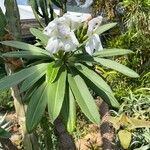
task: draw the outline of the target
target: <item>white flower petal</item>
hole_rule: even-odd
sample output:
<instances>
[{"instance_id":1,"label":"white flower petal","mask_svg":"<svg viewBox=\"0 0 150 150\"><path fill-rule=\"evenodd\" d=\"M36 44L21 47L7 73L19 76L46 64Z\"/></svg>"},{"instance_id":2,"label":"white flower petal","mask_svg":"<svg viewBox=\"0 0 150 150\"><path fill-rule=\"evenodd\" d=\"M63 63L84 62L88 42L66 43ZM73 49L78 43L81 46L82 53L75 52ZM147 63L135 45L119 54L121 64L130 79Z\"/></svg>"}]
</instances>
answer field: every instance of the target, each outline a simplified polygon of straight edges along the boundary
<instances>
[{"instance_id":1,"label":"white flower petal","mask_svg":"<svg viewBox=\"0 0 150 150\"><path fill-rule=\"evenodd\" d=\"M44 29L44 33L50 37L50 38L46 47L46 51L47 49L51 54L56 53L60 50L63 50L67 52L70 51L75 50L79 43L71 27L73 25L76 25L76 23L81 23L81 18L79 17L74 18L69 15L70 14L65 14L65 15L59 18L54 19L53 21L49 23L47 27ZM75 24L74 23L75 21Z\"/></svg>"},{"instance_id":2,"label":"white flower petal","mask_svg":"<svg viewBox=\"0 0 150 150\"><path fill-rule=\"evenodd\" d=\"M91 45L87 42L86 46L85 47L86 52L90 55L92 55L94 51L94 49L92 45Z\"/></svg>"},{"instance_id":3,"label":"white flower petal","mask_svg":"<svg viewBox=\"0 0 150 150\"><path fill-rule=\"evenodd\" d=\"M66 14L65 13L63 17L65 17L67 21L68 19L70 22L70 26L71 30L74 30L78 28L82 22L86 21L87 19L85 16L81 15L75 15L67 13Z\"/></svg>"},{"instance_id":4,"label":"white flower petal","mask_svg":"<svg viewBox=\"0 0 150 150\"><path fill-rule=\"evenodd\" d=\"M70 32L69 35L67 35L64 39L63 37L62 41L64 45L64 49L66 52L71 51L76 49L76 48L79 44L79 43L74 33L75 32Z\"/></svg>"},{"instance_id":5,"label":"white flower petal","mask_svg":"<svg viewBox=\"0 0 150 150\"><path fill-rule=\"evenodd\" d=\"M103 49L99 35L95 34L91 36L89 40L86 44L85 49L88 54L91 55L93 54L94 50L98 50L96 51L101 50Z\"/></svg>"},{"instance_id":6,"label":"white flower petal","mask_svg":"<svg viewBox=\"0 0 150 150\"><path fill-rule=\"evenodd\" d=\"M43 33L49 36L50 37L54 36L58 34L57 27L56 29L58 18L55 18L54 20L50 22L44 30Z\"/></svg>"},{"instance_id":7,"label":"white flower petal","mask_svg":"<svg viewBox=\"0 0 150 150\"><path fill-rule=\"evenodd\" d=\"M99 17L94 18L88 22L88 32L87 30L88 34L92 34L93 32L94 31L99 27L102 22L103 18L102 16L97 16Z\"/></svg>"},{"instance_id":8,"label":"white flower petal","mask_svg":"<svg viewBox=\"0 0 150 150\"><path fill-rule=\"evenodd\" d=\"M70 31L70 36L71 40L74 44L74 45L78 46L79 44L79 42L76 37L73 31L71 33Z\"/></svg>"},{"instance_id":9,"label":"white flower petal","mask_svg":"<svg viewBox=\"0 0 150 150\"><path fill-rule=\"evenodd\" d=\"M46 47L46 50L50 52L50 54L53 54L58 52L62 46L62 45L61 41L56 38L52 37L53 38L50 38Z\"/></svg>"}]
</instances>

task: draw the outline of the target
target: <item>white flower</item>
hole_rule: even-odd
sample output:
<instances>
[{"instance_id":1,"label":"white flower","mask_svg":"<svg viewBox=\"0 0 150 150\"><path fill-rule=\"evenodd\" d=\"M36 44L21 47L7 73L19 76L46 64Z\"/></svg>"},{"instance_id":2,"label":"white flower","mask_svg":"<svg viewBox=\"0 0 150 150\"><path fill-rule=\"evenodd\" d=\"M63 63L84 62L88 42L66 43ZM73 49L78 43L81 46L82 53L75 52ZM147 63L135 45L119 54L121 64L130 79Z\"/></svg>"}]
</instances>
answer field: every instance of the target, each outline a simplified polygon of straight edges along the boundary
<instances>
[{"instance_id":1,"label":"white flower","mask_svg":"<svg viewBox=\"0 0 150 150\"><path fill-rule=\"evenodd\" d=\"M89 37L89 39L85 46L85 48L86 52L90 55L92 55L94 51L99 51L103 49L101 41L99 35L93 32L100 26L101 22L102 24L102 18L103 20L102 16L97 16L99 17L94 18L88 22L88 29L87 34Z\"/></svg>"},{"instance_id":2,"label":"white flower","mask_svg":"<svg viewBox=\"0 0 150 150\"><path fill-rule=\"evenodd\" d=\"M46 45L46 50L50 52L50 54L52 54L56 53L61 49L63 48L63 44L59 39L55 37L51 37L48 42L47 47Z\"/></svg>"},{"instance_id":3,"label":"white flower","mask_svg":"<svg viewBox=\"0 0 150 150\"><path fill-rule=\"evenodd\" d=\"M43 33L50 37L52 37L58 34L58 30L57 30L56 26L58 19L59 18L55 18L54 20L50 22L46 28L44 29Z\"/></svg>"},{"instance_id":4,"label":"white flower","mask_svg":"<svg viewBox=\"0 0 150 150\"><path fill-rule=\"evenodd\" d=\"M75 49L79 44L79 43L73 31L71 32L67 35L67 33L64 37L63 39L62 37L63 47L66 52L75 50Z\"/></svg>"},{"instance_id":5,"label":"white flower","mask_svg":"<svg viewBox=\"0 0 150 150\"><path fill-rule=\"evenodd\" d=\"M78 18L78 17L74 19L68 14L66 14L62 17L54 19L52 22L51 21L48 25L44 30L44 34L48 35L50 38L46 47L46 51L47 50L52 54L56 53L60 50L62 50L66 52L68 52L76 49L76 48L79 44L79 43L73 31L73 30L78 26L76 25L81 23L81 18Z\"/></svg>"},{"instance_id":6,"label":"white flower","mask_svg":"<svg viewBox=\"0 0 150 150\"><path fill-rule=\"evenodd\" d=\"M90 55L92 55L94 51L94 50L98 50L99 51L103 49L99 35L95 34L93 34L90 38L88 42L86 43L85 48L86 52Z\"/></svg>"},{"instance_id":7,"label":"white flower","mask_svg":"<svg viewBox=\"0 0 150 150\"><path fill-rule=\"evenodd\" d=\"M62 16L65 18L67 18L65 19L69 21L69 25L72 31L73 30L74 30L78 28L82 22L86 21L86 20L85 16L81 15L77 15L79 16L71 14L67 13Z\"/></svg>"},{"instance_id":8,"label":"white flower","mask_svg":"<svg viewBox=\"0 0 150 150\"><path fill-rule=\"evenodd\" d=\"M88 29L87 33L90 34L94 33L92 32L94 31L101 25L103 18L102 16L97 16L99 17L94 18L88 22Z\"/></svg>"}]
</instances>

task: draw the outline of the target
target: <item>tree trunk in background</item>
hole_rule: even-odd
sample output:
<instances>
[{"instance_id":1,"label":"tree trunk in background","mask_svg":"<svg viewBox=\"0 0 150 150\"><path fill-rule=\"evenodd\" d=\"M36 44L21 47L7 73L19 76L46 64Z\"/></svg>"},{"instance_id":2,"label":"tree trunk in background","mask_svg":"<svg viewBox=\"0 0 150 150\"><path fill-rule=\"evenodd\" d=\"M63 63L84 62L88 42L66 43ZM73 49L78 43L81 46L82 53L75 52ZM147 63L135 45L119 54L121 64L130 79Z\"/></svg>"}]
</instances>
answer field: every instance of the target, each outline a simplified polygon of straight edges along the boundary
<instances>
[{"instance_id":1,"label":"tree trunk in background","mask_svg":"<svg viewBox=\"0 0 150 150\"><path fill-rule=\"evenodd\" d=\"M102 139L102 149L105 150L113 150L114 144L113 146L112 142L114 138L114 131L109 122L108 121L108 116L110 115L109 112L109 108L107 103L102 100L102 99L98 97L98 100L97 98L96 102L99 108L99 112L102 119L100 127L100 132Z\"/></svg>"},{"instance_id":2,"label":"tree trunk in background","mask_svg":"<svg viewBox=\"0 0 150 150\"><path fill-rule=\"evenodd\" d=\"M54 125L59 138L60 146L60 150L76 150L76 148L75 143L73 138L66 130L61 120L59 118L55 120Z\"/></svg>"},{"instance_id":3,"label":"tree trunk in background","mask_svg":"<svg viewBox=\"0 0 150 150\"><path fill-rule=\"evenodd\" d=\"M12 87L11 90L12 96L14 100L14 104L19 125L20 125L20 130L22 134L23 140L24 149L27 150L37 150L39 149L37 141L35 143L35 140L34 135L28 133L26 129L25 116L26 111L26 107L23 102L22 100L22 96L19 91L19 85ZM5 17L7 21L7 26L4 28L7 28L7 33L1 37L0 36L0 40L20 40L21 38L21 32L20 17L18 8L16 0L5 0L5 6L6 10ZM7 59L5 65L6 71L8 75L9 75L15 72L23 67L23 63L21 59ZM2 46L3 53L4 52L14 51L17 50L6 46ZM33 143L35 144L32 144Z\"/></svg>"}]
</instances>

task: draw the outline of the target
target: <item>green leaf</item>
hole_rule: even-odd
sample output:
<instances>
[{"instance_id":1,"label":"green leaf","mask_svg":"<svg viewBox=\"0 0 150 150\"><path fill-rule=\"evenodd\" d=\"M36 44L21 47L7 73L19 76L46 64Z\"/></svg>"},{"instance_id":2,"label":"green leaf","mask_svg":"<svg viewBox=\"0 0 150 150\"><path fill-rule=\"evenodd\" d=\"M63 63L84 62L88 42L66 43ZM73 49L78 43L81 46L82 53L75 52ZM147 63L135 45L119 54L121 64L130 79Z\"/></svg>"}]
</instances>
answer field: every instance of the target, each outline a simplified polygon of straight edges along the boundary
<instances>
[{"instance_id":1,"label":"green leaf","mask_svg":"<svg viewBox=\"0 0 150 150\"><path fill-rule=\"evenodd\" d=\"M32 59L39 58L49 58L49 56L44 54L41 52L27 51L14 51L12 52L8 52L1 55L4 57L19 58L25 58L29 59L34 58Z\"/></svg>"},{"instance_id":2,"label":"green leaf","mask_svg":"<svg viewBox=\"0 0 150 150\"><path fill-rule=\"evenodd\" d=\"M118 137L120 141L120 143L123 148L124 149L128 149L130 145L132 138L132 133L126 130L119 130L118 135Z\"/></svg>"},{"instance_id":3,"label":"green leaf","mask_svg":"<svg viewBox=\"0 0 150 150\"><path fill-rule=\"evenodd\" d=\"M72 57L70 57L69 61L76 62L94 62L94 61L93 57L88 54L84 54L86 53L82 54L76 54Z\"/></svg>"},{"instance_id":4,"label":"green leaf","mask_svg":"<svg viewBox=\"0 0 150 150\"><path fill-rule=\"evenodd\" d=\"M130 76L128 77L136 78L140 76L134 71L123 65L111 60L102 58L94 58L95 61L100 64L104 66L118 71L125 75Z\"/></svg>"},{"instance_id":5,"label":"green leaf","mask_svg":"<svg viewBox=\"0 0 150 150\"><path fill-rule=\"evenodd\" d=\"M32 66L28 68L22 70L11 75L5 77L0 80L0 90L2 90L8 88L9 88L16 85L25 79L33 74L37 71L42 68L46 65L48 64L45 63L40 64L35 66Z\"/></svg>"},{"instance_id":6,"label":"green leaf","mask_svg":"<svg viewBox=\"0 0 150 150\"><path fill-rule=\"evenodd\" d=\"M2 128L0 126L0 138L10 138L11 136L11 134Z\"/></svg>"},{"instance_id":7,"label":"green leaf","mask_svg":"<svg viewBox=\"0 0 150 150\"><path fill-rule=\"evenodd\" d=\"M59 0L52 0L53 4L57 6L57 7L62 9L63 7L62 2Z\"/></svg>"},{"instance_id":8,"label":"green leaf","mask_svg":"<svg viewBox=\"0 0 150 150\"><path fill-rule=\"evenodd\" d=\"M40 68L28 77L24 80L20 88L20 91L21 93L26 91L27 90L33 85L45 74L46 74L47 66L49 65L47 65L43 66L42 68Z\"/></svg>"},{"instance_id":9,"label":"green leaf","mask_svg":"<svg viewBox=\"0 0 150 150\"><path fill-rule=\"evenodd\" d=\"M6 18L1 8L0 9L0 36L3 36L6 32L5 28L6 28L7 23Z\"/></svg>"},{"instance_id":10,"label":"green leaf","mask_svg":"<svg viewBox=\"0 0 150 150\"><path fill-rule=\"evenodd\" d=\"M47 98L48 102L48 110L51 121L53 123L58 116L61 110L64 99L65 92L66 82L66 73L67 73L66 71L62 71L60 75L56 81L50 84L49 82L48 84L48 88L49 94Z\"/></svg>"},{"instance_id":11,"label":"green leaf","mask_svg":"<svg viewBox=\"0 0 150 150\"><path fill-rule=\"evenodd\" d=\"M94 123L99 124L100 122L100 118L99 114L98 109L93 98L90 93L84 81L78 74L76 75L68 74L68 81L71 88L73 94L76 100L82 111L87 117L88 119Z\"/></svg>"},{"instance_id":12,"label":"green leaf","mask_svg":"<svg viewBox=\"0 0 150 150\"><path fill-rule=\"evenodd\" d=\"M96 85L89 79L84 76L83 77L85 81L88 86L88 88L89 86L91 90L92 89L96 94L100 96L101 99L102 97L102 101L103 100L108 104L116 108L119 108L119 104L117 100L116 99L113 94L108 93L102 90L98 87L98 84Z\"/></svg>"},{"instance_id":13,"label":"green leaf","mask_svg":"<svg viewBox=\"0 0 150 150\"><path fill-rule=\"evenodd\" d=\"M47 35L43 34L43 32L35 28L30 28L30 32L38 39L45 45L43 46L46 46L48 42L48 38L49 39Z\"/></svg>"},{"instance_id":14,"label":"green leaf","mask_svg":"<svg viewBox=\"0 0 150 150\"><path fill-rule=\"evenodd\" d=\"M99 88L106 92L113 94L111 89L109 85L103 80L101 76L96 73L95 72L84 65L82 64L77 64L76 67L79 71L92 81L94 84L98 85L98 87L101 87Z\"/></svg>"},{"instance_id":15,"label":"green leaf","mask_svg":"<svg viewBox=\"0 0 150 150\"><path fill-rule=\"evenodd\" d=\"M93 87L92 89L104 99L108 103L115 107L119 107L119 104L115 98L111 89L107 83L101 78L101 76L96 73L95 72L84 65L80 64L77 64L79 65L75 67L86 77L87 78L88 78L91 83L90 82L89 87Z\"/></svg>"},{"instance_id":16,"label":"green leaf","mask_svg":"<svg viewBox=\"0 0 150 150\"><path fill-rule=\"evenodd\" d=\"M55 82L53 81L56 79L58 72L60 68L61 67L56 66L55 68L54 64L56 63L53 62L49 64L47 68L46 77L46 81L49 83Z\"/></svg>"},{"instance_id":17,"label":"green leaf","mask_svg":"<svg viewBox=\"0 0 150 150\"><path fill-rule=\"evenodd\" d=\"M70 88L69 89L69 110L68 108L69 112L69 113L67 125L67 129L71 134L74 130L76 125L76 105L74 97L72 92Z\"/></svg>"},{"instance_id":18,"label":"green leaf","mask_svg":"<svg viewBox=\"0 0 150 150\"><path fill-rule=\"evenodd\" d=\"M41 119L46 107L48 94L49 93L48 88L46 83L44 82L34 93L32 96L28 105L26 117L26 124L28 132L32 132L34 128L36 128Z\"/></svg>"},{"instance_id":19,"label":"green leaf","mask_svg":"<svg viewBox=\"0 0 150 150\"><path fill-rule=\"evenodd\" d=\"M107 57L116 56L129 54L134 53L130 50L122 49L118 49L115 48L111 49L104 49L100 51L96 51L93 55L93 56L98 57Z\"/></svg>"},{"instance_id":20,"label":"green leaf","mask_svg":"<svg viewBox=\"0 0 150 150\"><path fill-rule=\"evenodd\" d=\"M102 25L97 28L94 33L95 33L99 35L112 28L115 26L116 26L117 23L107 23L109 24Z\"/></svg>"},{"instance_id":21,"label":"green leaf","mask_svg":"<svg viewBox=\"0 0 150 150\"><path fill-rule=\"evenodd\" d=\"M0 42L0 43L4 45L13 47L19 49L30 51L37 52L45 54L49 56L49 53L45 50L44 50L41 48L37 47L33 45L22 42L16 41L4 41Z\"/></svg>"},{"instance_id":22,"label":"green leaf","mask_svg":"<svg viewBox=\"0 0 150 150\"><path fill-rule=\"evenodd\" d=\"M65 96L61 112L61 115L63 120L68 132L72 133L74 131L76 124L76 105L74 97L72 92L68 84L68 87L66 89Z\"/></svg>"}]
</instances>

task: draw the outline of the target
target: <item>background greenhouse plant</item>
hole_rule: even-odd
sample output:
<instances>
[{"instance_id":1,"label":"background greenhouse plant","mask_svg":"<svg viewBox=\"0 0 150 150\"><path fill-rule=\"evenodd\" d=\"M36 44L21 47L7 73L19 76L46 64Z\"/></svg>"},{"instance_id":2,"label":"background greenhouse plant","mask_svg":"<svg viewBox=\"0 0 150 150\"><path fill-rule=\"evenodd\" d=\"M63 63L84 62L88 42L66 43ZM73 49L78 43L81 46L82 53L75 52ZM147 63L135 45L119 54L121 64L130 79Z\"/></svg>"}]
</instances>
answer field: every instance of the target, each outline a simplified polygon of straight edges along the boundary
<instances>
[{"instance_id":1,"label":"background greenhouse plant","mask_svg":"<svg viewBox=\"0 0 150 150\"><path fill-rule=\"evenodd\" d=\"M76 103L78 104L82 111L88 118L91 122L98 124L100 123L100 119L98 109L90 92L89 93L89 88L94 91L103 98L106 102L114 107L119 107L119 104L115 98L112 91L108 85L103 79L103 78L96 73L93 66L98 65L102 65L108 68L114 69L130 77L136 78L139 75L132 70L122 65L107 58L108 57L127 54L132 53L131 51L123 49L108 49L100 50L96 49L94 53L90 55L85 50L88 45L95 35L99 35L108 30L116 25L116 23L110 23L105 25L99 26L94 25L92 33L89 35L87 31L88 27L85 23L81 23L79 28L71 31L71 34L76 33L76 38L81 41L78 46L72 45L76 47L70 50L66 49L66 51L60 47L58 51L55 51L50 52L45 50L45 45L47 50L49 46L47 44L52 37L49 37L41 32L40 30L32 28L31 33L36 36L37 39L39 39L41 46L39 47L25 43L17 41L6 41L0 42L1 44L17 48L19 51L4 53L1 57L7 57L21 58L29 60L30 59L35 61L29 64L23 69L15 73L0 80L0 89L3 89L11 87L19 83L21 83L20 91L21 93L25 92L24 100L28 105L26 116L26 123L28 131L32 132L34 128L36 128L46 108L48 107L49 116L52 124L59 115L66 125L69 132L72 132L75 126L76 114ZM69 41L70 46L75 41ZM60 40L66 40L65 38ZM95 48L92 47L93 51ZM97 28L94 30L95 26ZM55 49L55 47L50 47ZM55 23L55 19L53 23Z\"/></svg>"},{"instance_id":2,"label":"background greenhouse plant","mask_svg":"<svg viewBox=\"0 0 150 150\"><path fill-rule=\"evenodd\" d=\"M37 21L38 21L41 26L41 27L45 27L45 25L49 25L47 24L51 21L57 16L54 11L53 7L56 6L60 9L60 15L62 15L67 12L67 10L66 6L67 0L28 0L28 2L32 9L35 17ZM43 24L43 22L41 18L45 19L44 20L45 24Z\"/></svg>"},{"instance_id":3,"label":"background greenhouse plant","mask_svg":"<svg viewBox=\"0 0 150 150\"><path fill-rule=\"evenodd\" d=\"M150 131L149 133L150 127L150 113L149 109L150 103L150 99L149 88L143 88L139 89L135 90L137 91L131 92L131 90L128 97L124 97L123 100L124 101L121 105L118 111L119 112L116 112L112 111L112 115L115 115L115 117L110 117L109 121L112 123L116 130L117 135L120 133L118 132L122 132L119 136L120 141L125 141L121 143L121 145L124 144L128 147L132 149L143 149L148 150L150 147L149 143L150 141ZM127 140L124 139L124 137L126 137L128 136Z\"/></svg>"},{"instance_id":4,"label":"background greenhouse plant","mask_svg":"<svg viewBox=\"0 0 150 150\"><path fill-rule=\"evenodd\" d=\"M6 117L6 115L5 115L1 117L0 120L0 138L10 138L11 136L12 135L8 132L9 128L9 122L7 122L5 121Z\"/></svg>"}]
</instances>

